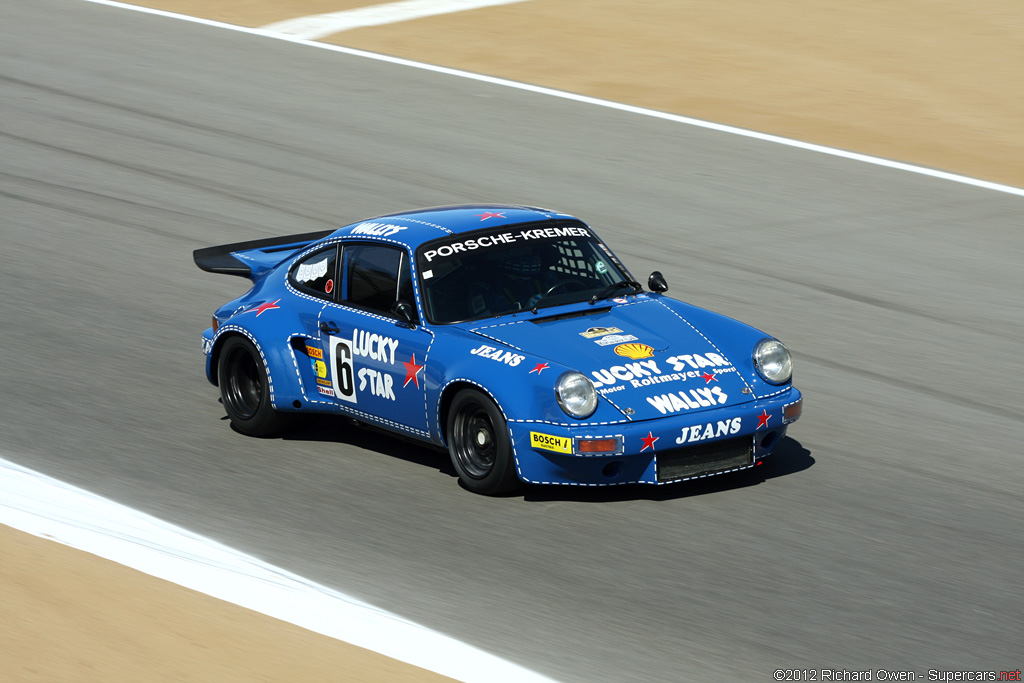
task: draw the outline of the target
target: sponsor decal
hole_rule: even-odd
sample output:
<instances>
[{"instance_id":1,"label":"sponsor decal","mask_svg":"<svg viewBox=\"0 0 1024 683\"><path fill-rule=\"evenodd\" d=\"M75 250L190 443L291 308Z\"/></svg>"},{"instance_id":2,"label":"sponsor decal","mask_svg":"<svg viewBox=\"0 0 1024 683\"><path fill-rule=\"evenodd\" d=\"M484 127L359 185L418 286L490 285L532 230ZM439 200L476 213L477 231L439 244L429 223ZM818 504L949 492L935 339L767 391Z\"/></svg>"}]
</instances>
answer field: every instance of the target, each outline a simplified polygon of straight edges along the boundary
<instances>
[{"instance_id":1,"label":"sponsor decal","mask_svg":"<svg viewBox=\"0 0 1024 683\"><path fill-rule=\"evenodd\" d=\"M760 429L768 426L768 422L771 416L767 413L766 409L764 409L762 415L758 416L759 423L757 429Z\"/></svg>"},{"instance_id":2,"label":"sponsor decal","mask_svg":"<svg viewBox=\"0 0 1024 683\"><path fill-rule=\"evenodd\" d=\"M655 442L661 437L654 437L651 431L649 431L648 435L642 438L643 444L644 444L641 450L641 453L649 448L653 451L655 449Z\"/></svg>"},{"instance_id":3,"label":"sponsor decal","mask_svg":"<svg viewBox=\"0 0 1024 683\"><path fill-rule=\"evenodd\" d=\"M620 382L629 382L632 387L636 388L674 381L686 381L690 379L704 379L706 385L713 380L717 382L717 377L722 374L736 371L734 367L716 368L715 373L700 372L692 370L664 373L661 367L655 359L649 359L610 367L606 369L591 371L591 376L595 387L610 386Z\"/></svg>"},{"instance_id":4,"label":"sponsor decal","mask_svg":"<svg viewBox=\"0 0 1024 683\"><path fill-rule=\"evenodd\" d=\"M202 348L204 355L209 355L212 350L213 344L213 340L202 337Z\"/></svg>"},{"instance_id":5,"label":"sponsor decal","mask_svg":"<svg viewBox=\"0 0 1024 683\"><path fill-rule=\"evenodd\" d=\"M327 366L324 361L310 358L311 366L314 372L318 378L327 378Z\"/></svg>"},{"instance_id":6,"label":"sponsor decal","mask_svg":"<svg viewBox=\"0 0 1024 683\"><path fill-rule=\"evenodd\" d=\"M619 385L612 387L607 387L597 390L602 396L607 394L616 392L625 389L625 385Z\"/></svg>"},{"instance_id":7,"label":"sponsor decal","mask_svg":"<svg viewBox=\"0 0 1024 683\"><path fill-rule=\"evenodd\" d=\"M567 437L560 437L532 431L530 433L531 446L535 448L561 453L572 454L572 449L571 439Z\"/></svg>"},{"instance_id":8,"label":"sponsor decal","mask_svg":"<svg viewBox=\"0 0 1024 683\"><path fill-rule=\"evenodd\" d=\"M330 359L332 374L331 382L336 398L352 403L357 403L358 394L366 392L373 396L392 401L397 400L394 392L395 376L390 372L370 367L355 368L355 358L364 358L383 364L396 365L395 357L399 342L391 337L355 328L350 339L330 336ZM325 365L322 375L320 368L315 365L319 377L327 377ZM407 374L405 384L409 382L409 363L405 363Z\"/></svg>"},{"instance_id":9,"label":"sponsor decal","mask_svg":"<svg viewBox=\"0 0 1024 683\"><path fill-rule=\"evenodd\" d=\"M390 236L406 229L406 226L401 226L385 223L367 222L363 222L351 229L350 234L356 234L378 236Z\"/></svg>"},{"instance_id":10,"label":"sponsor decal","mask_svg":"<svg viewBox=\"0 0 1024 683\"><path fill-rule=\"evenodd\" d=\"M317 384L319 384L325 386L333 386L333 384L331 380L318 377L316 380Z\"/></svg>"},{"instance_id":11,"label":"sponsor decal","mask_svg":"<svg viewBox=\"0 0 1024 683\"><path fill-rule=\"evenodd\" d=\"M379 362L395 365L395 352L399 342L394 339L375 333L369 333L358 328L353 330L352 343L352 349L355 356L363 356Z\"/></svg>"},{"instance_id":12,"label":"sponsor decal","mask_svg":"<svg viewBox=\"0 0 1024 683\"><path fill-rule=\"evenodd\" d=\"M598 261L595 265L595 269L597 273L602 274L607 273L607 268L606 264L602 261Z\"/></svg>"},{"instance_id":13,"label":"sponsor decal","mask_svg":"<svg viewBox=\"0 0 1024 683\"><path fill-rule=\"evenodd\" d=\"M731 419L685 427L682 428L680 436L676 438L675 444L695 443L704 440L737 434L741 427L741 418L737 417Z\"/></svg>"},{"instance_id":14,"label":"sponsor decal","mask_svg":"<svg viewBox=\"0 0 1024 683\"><path fill-rule=\"evenodd\" d=\"M486 212L482 214L476 214L476 216L480 217L482 222L490 218L506 218L505 214L498 212Z\"/></svg>"},{"instance_id":15,"label":"sponsor decal","mask_svg":"<svg viewBox=\"0 0 1024 683\"><path fill-rule=\"evenodd\" d=\"M521 361L525 359L525 356L514 353L509 350L503 350L487 345L482 345L475 349L471 350L471 354L480 356L504 363L511 366L517 366Z\"/></svg>"},{"instance_id":16,"label":"sponsor decal","mask_svg":"<svg viewBox=\"0 0 1024 683\"><path fill-rule=\"evenodd\" d=\"M419 388L417 375L425 366L416 364L415 354L412 354L411 362L402 361L406 371L405 379L403 385L403 389L411 381L413 382L417 389Z\"/></svg>"},{"instance_id":17,"label":"sponsor decal","mask_svg":"<svg viewBox=\"0 0 1024 683\"><path fill-rule=\"evenodd\" d=\"M544 369L548 369L550 367L548 363L539 363L527 374L531 374L535 372L540 375Z\"/></svg>"},{"instance_id":18,"label":"sponsor decal","mask_svg":"<svg viewBox=\"0 0 1024 683\"><path fill-rule=\"evenodd\" d=\"M527 230L521 231L517 234L517 238L523 240L551 238L570 236L576 236L585 237L590 235L589 231L583 228L577 227L560 227L558 228L550 228Z\"/></svg>"},{"instance_id":19,"label":"sponsor decal","mask_svg":"<svg viewBox=\"0 0 1024 683\"><path fill-rule=\"evenodd\" d=\"M612 334L620 334L624 331L616 327L590 327L584 332L578 333L586 339L592 339Z\"/></svg>"},{"instance_id":20,"label":"sponsor decal","mask_svg":"<svg viewBox=\"0 0 1024 683\"><path fill-rule=\"evenodd\" d=\"M323 353L321 349L313 346L306 345L305 348L307 354L310 358L319 359L323 359Z\"/></svg>"},{"instance_id":21,"label":"sponsor decal","mask_svg":"<svg viewBox=\"0 0 1024 683\"><path fill-rule=\"evenodd\" d=\"M624 297L616 297L611 300L615 303L623 304L628 302L628 299Z\"/></svg>"},{"instance_id":22,"label":"sponsor decal","mask_svg":"<svg viewBox=\"0 0 1024 683\"><path fill-rule=\"evenodd\" d=\"M600 338L594 340L598 345L605 346L619 344L627 342L636 341L637 337L631 334L627 335L623 334L618 334L616 335L612 335Z\"/></svg>"},{"instance_id":23,"label":"sponsor decal","mask_svg":"<svg viewBox=\"0 0 1024 683\"><path fill-rule=\"evenodd\" d=\"M652 360L642 360L637 362L613 366L609 368L591 372L595 387L615 384L618 381L631 381L637 378L648 377L656 374L660 375L661 371L656 361ZM639 383L633 386L642 386Z\"/></svg>"},{"instance_id":24,"label":"sponsor decal","mask_svg":"<svg viewBox=\"0 0 1024 683\"><path fill-rule=\"evenodd\" d=\"M687 410L703 408L725 404L729 398L718 385L710 388L703 387L686 391L682 391L646 397L646 400L663 415Z\"/></svg>"},{"instance_id":25,"label":"sponsor decal","mask_svg":"<svg viewBox=\"0 0 1024 683\"><path fill-rule=\"evenodd\" d=\"M279 299L272 302L266 302L242 312L244 313L253 312L255 311L258 317L264 312L268 310L281 308L276 304L281 300Z\"/></svg>"},{"instance_id":26,"label":"sponsor decal","mask_svg":"<svg viewBox=\"0 0 1024 683\"><path fill-rule=\"evenodd\" d=\"M326 283L325 284L325 291L326 293L330 293L333 291L334 285L333 279L328 279Z\"/></svg>"},{"instance_id":27,"label":"sponsor decal","mask_svg":"<svg viewBox=\"0 0 1024 683\"><path fill-rule=\"evenodd\" d=\"M394 380L392 374L365 367L359 369L357 374L360 381L358 389L361 392L368 390L374 396L387 399L392 401L397 400L393 391L393 384Z\"/></svg>"},{"instance_id":28,"label":"sponsor decal","mask_svg":"<svg viewBox=\"0 0 1024 683\"><path fill-rule=\"evenodd\" d=\"M614 348L614 352L618 355L636 360L653 356L654 349L648 345L640 343L627 343L618 345Z\"/></svg>"},{"instance_id":29,"label":"sponsor decal","mask_svg":"<svg viewBox=\"0 0 1024 683\"><path fill-rule=\"evenodd\" d=\"M295 277L298 282L307 282L321 278L327 274L328 261L329 257L325 255L321 260L313 263L305 264L301 264L297 270Z\"/></svg>"},{"instance_id":30,"label":"sponsor decal","mask_svg":"<svg viewBox=\"0 0 1024 683\"><path fill-rule=\"evenodd\" d=\"M590 233L586 228L569 226L498 233L441 245L423 252L422 256L429 263L438 257L445 258L479 249L484 249L536 239L544 239L562 237L589 237Z\"/></svg>"},{"instance_id":31,"label":"sponsor decal","mask_svg":"<svg viewBox=\"0 0 1024 683\"><path fill-rule=\"evenodd\" d=\"M702 354L692 354L667 357L666 361L673 366L673 371L678 372L688 368L701 369L708 367L726 367L732 365L724 357L716 353L708 353Z\"/></svg>"},{"instance_id":32,"label":"sponsor decal","mask_svg":"<svg viewBox=\"0 0 1024 683\"><path fill-rule=\"evenodd\" d=\"M354 404L358 402L355 386L353 356L353 342L347 339L331 336L329 340L329 350L334 394L336 398Z\"/></svg>"},{"instance_id":33,"label":"sponsor decal","mask_svg":"<svg viewBox=\"0 0 1024 683\"><path fill-rule=\"evenodd\" d=\"M335 394L332 388L321 386L317 386L318 390L320 394L333 397Z\"/></svg>"}]
</instances>

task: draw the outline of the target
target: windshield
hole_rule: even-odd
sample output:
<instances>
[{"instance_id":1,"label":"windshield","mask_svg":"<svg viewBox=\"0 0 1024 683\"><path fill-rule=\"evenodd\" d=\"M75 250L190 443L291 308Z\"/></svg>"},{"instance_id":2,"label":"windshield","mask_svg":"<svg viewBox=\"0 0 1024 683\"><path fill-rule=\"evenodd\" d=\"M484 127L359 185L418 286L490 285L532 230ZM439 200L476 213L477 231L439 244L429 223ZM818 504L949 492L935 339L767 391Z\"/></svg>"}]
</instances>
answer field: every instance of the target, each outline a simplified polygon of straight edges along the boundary
<instances>
[{"instance_id":1,"label":"windshield","mask_svg":"<svg viewBox=\"0 0 1024 683\"><path fill-rule=\"evenodd\" d=\"M619 261L587 227L579 223L507 226L496 229L459 234L422 245L416 252L427 318L437 324L474 320L608 296L618 293L625 294L634 291L626 284L633 279Z\"/></svg>"}]
</instances>

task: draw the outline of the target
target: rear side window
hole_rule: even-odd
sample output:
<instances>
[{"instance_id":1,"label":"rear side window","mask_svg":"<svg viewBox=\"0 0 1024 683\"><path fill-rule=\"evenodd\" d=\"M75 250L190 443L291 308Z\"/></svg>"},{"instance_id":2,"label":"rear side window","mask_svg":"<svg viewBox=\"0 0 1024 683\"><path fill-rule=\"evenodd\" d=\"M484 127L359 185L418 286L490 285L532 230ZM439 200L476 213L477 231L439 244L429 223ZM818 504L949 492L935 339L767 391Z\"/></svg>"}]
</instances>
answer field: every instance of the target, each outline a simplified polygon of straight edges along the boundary
<instances>
[{"instance_id":1,"label":"rear side window","mask_svg":"<svg viewBox=\"0 0 1024 683\"><path fill-rule=\"evenodd\" d=\"M336 285L337 246L332 246L327 249L318 251L305 257L293 267L290 276L292 284L298 289L306 293L323 298L333 299Z\"/></svg>"},{"instance_id":2,"label":"rear side window","mask_svg":"<svg viewBox=\"0 0 1024 683\"><path fill-rule=\"evenodd\" d=\"M344 287L342 294L345 303L389 315L394 304L400 299L412 303L412 285L407 255L404 250L375 244L355 244L345 246L343 260L343 279Z\"/></svg>"}]
</instances>

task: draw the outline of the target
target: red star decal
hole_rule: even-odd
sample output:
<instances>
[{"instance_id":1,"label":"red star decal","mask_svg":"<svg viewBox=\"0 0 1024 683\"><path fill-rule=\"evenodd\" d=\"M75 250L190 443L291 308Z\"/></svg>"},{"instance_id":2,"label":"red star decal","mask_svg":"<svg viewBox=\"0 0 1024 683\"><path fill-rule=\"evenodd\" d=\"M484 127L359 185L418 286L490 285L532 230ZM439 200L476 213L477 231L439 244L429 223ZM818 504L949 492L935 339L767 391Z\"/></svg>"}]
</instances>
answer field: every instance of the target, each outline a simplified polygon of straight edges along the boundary
<instances>
[{"instance_id":1,"label":"red star decal","mask_svg":"<svg viewBox=\"0 0 1024 683\"><path fill-rule=\"evenodd\" d=\"M481 221L484 221L490 218L495 217L505 218L505 215L502 213L486 212L482 214L476 214L481 217Z\"/></svg>"},{"instance_id":2,"label":"red star decal","mask_svg":"<svg viewBox=\"0 0 1024 683\"><path fill-rule=\"evenodd\" d=\"M759 422L757 429L764 427L766 427L771 416L767 414L766 408L762 414L763 415L758 416Z\"/></svg>"},{"instance_id":3,"label":"red star decal","mask_svg":"<svg viewBox=\"0 0 1024 683\"><path fill-rule=\"evenodd\" d=\"M279 299L272 302L266 302L245 312L251 312L255 311L257 313L257 317L267 310L276 309L281 308L276 305L280 300Z\"/></svg>"},{"instance_id":4,"label":"red star decal","mask_svg":"<svg viewBox=\"0 0 1024 683\"><path fill-rule=\"evenodd\" d=\"M717 381L715 373L709 373L705 372L702 376L706 384L712 381Z\"/></svg>"},{"instance_id":5,"label":"red star decal","mask_svg":"<svg viewBox=\"0 0 1024 683\"><path fill-rule=\"evenodd\" d=\"M419 389L417 374L424 366L415 364L415 354L413 354L410 362L402 361L406 369L406 376L403 385L403 389L411 380L415 385Z\"/></svg>"},{"instance_id":6,"label":"red star decal","mask_svg":"<svg viewBox=\"0 0 1024 683\"><path fill-rule=\"evenodd\" d=\"M650 430L648 436L642 438L644 445L640 452L642 452L648 448L654 449L654 443L661 437L654 437Z\"/></svg>"},{"instance_id":7,"label":"red star decal","mask_svg":"<svg viewBox=\"0 0 1024 683\"><path fill-rule=\"evenodd\" d=\"M528 374L531 374L535 372L539 374L545 369L549 368L549 364L545 363L538 363L535 368L531 370Z\"/></svg>"}]
</instances>

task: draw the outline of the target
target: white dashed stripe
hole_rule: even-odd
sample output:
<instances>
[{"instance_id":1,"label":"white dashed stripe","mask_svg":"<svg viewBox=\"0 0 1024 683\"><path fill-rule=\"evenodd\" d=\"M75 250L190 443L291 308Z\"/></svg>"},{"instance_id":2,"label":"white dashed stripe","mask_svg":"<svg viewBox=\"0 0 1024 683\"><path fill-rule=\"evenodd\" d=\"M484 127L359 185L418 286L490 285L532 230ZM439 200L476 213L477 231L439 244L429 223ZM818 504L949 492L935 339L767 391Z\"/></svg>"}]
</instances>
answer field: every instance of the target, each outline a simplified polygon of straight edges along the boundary
<instances>
[{"instance_id":1,"label":"white dashed stripe","mask_svg":"<svg viewBox=\"0 0 1024 683\"><path fill-rule=\"evenodd\" d=\"M211 350L215 346L220 337L229 332L237 332L242 334L250 340L257 350L260 355L267 376L270 401L272 407L277 408L274 389L273 380L268 361L260 345L254 336L247 330L234 324L221 327L215 335L211 346Z\"/></svg>"},{"instance_id":2,"label":"white dashed stripe","mask_svg":"<svg viewBox=\"0 0 1024 683\"><path fill-rule=\"evenodd\" d=\"M728 364L735 367L735 363L729 360L727 355L694 325L676 311L659 299L657 302L681 320L706 341L720 356L726 360ZM737 374L745 386L753 393L753 389L749 384L737 368Z\"/></svg>"}]
</instances>

